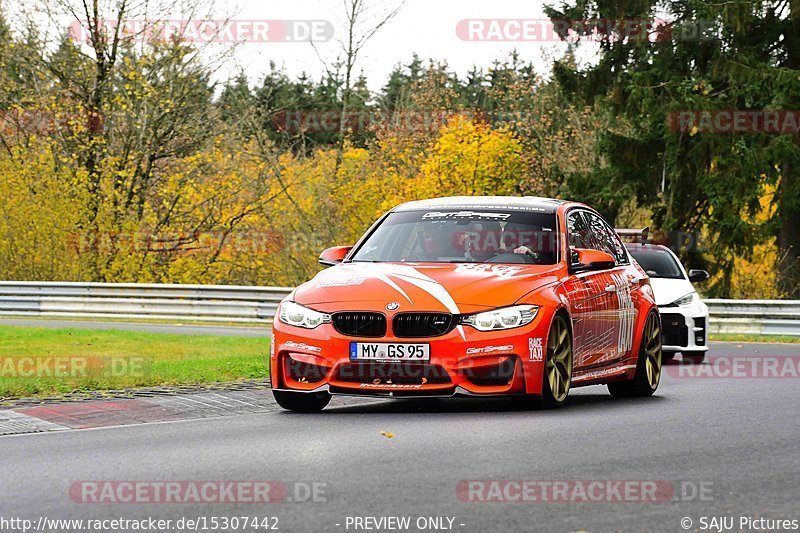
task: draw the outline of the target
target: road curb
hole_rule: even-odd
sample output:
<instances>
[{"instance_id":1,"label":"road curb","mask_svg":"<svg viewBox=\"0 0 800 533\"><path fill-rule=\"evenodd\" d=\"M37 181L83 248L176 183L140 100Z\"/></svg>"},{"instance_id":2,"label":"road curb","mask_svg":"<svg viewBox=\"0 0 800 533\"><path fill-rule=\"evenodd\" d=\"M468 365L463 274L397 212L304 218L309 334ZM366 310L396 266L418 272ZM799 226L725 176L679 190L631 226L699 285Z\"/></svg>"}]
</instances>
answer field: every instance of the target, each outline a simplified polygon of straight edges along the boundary
<instances>
[{"instance_id":1,"label":"road curb","mask_svg":"<svg viewBox=\"0 0 800 533\"><path fill-rule=\"evenodd\" d=\"M230 416L279 410L267 386L225 390L220 389L189 393L180 393L168 391L148 391L149 396L144 396L97 400L51 402L33 406L21 407L0 411L0 435L4 436L28 433L44 433L53 431L101 428Z\"/></svg>"},{"instance_id":2,"label":"road curb","mask_svg":"<svg viewBox=\"0 0 800 533\"><path fill-rule=\"evenodd\" d=\"M75 391L58 395L18 398L0 398L0 408L14 409L16 408L79 402L142 398L198 393L209 391L237 391L267 389L271 388L269 377L263 379L199 384L131 388L115 390L85 391Z\"/></svg>"}]
</instances>

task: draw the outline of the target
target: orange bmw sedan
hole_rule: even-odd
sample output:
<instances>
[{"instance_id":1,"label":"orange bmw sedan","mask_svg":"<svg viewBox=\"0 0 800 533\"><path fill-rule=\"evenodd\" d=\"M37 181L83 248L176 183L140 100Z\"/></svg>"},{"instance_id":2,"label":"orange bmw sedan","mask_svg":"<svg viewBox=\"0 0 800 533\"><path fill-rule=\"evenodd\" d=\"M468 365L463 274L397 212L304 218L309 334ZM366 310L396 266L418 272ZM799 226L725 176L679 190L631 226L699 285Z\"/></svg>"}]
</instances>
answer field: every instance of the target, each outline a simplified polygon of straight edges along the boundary
<instances>
[{"instance_id":1,"label":"orange bmw sedan","mask_svg":"<svg viewBox=\"0 0 800 533\"><path fill-rule=\"evenodd\" d=\"M592 207L579 203L534 197L451 197L404 203L382 216L355 245L327 249L319 261L329 267L296 289L280 304L274 320L270 359L273 393L280 406L295 411L321 411L335 394L392 397L511 396L517 401L534 401L553 408L564 404L572 387L606 383L612 396L650 396L658 389L661 373L661 323L648 276L630 256L614 229Z\"/></svg>"}]
</instances>

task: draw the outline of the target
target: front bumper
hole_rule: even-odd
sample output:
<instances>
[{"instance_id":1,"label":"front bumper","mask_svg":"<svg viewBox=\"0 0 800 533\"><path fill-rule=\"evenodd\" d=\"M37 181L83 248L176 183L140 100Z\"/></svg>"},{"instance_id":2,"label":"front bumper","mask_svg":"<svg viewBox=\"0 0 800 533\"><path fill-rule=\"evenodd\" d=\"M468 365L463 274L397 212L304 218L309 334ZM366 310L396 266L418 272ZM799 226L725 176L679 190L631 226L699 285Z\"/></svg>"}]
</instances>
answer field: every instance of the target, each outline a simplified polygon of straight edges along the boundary
<instances>
[{"instance_id":1,"label":"front bumper","mask_svg":"<svg viewBox=\"0 0 800 533\"><path fill-rule=\"evenodd\" d=\"M416 399L425 398L458 398L479 397L483 398L488 397L507 397L515 393L501 393L497 394L485 393L474 393L460 387L455 387L452 393L448 394L429 392L424 390L410 394L396 391L386 390L351 391L333 390L332 392L330 385L324 385L313 390L281 389L272 389L284 392L294 392L303 394L324 393L329 393L344 396L349 396L362 397L366 396L382 398L412 398Z\"/></svg>"},{"instance_id":2,"label":"front bumper","mask_svg":"<svg viewBox=\"0 0 800 533\"><path fill-rule=\"evenodd\" d=\"M364 338L345 336L336 331L332 324L324 324L312 330L287 325L276 321L273 327L273 346L270 358L270 369L274 389L296 392L329 392L335 394L394 397L435 397L540 394L547 336L551 317L540 312L530 325L509 330L490 332L480 332L468 326L459 326L443 336L428 338L399 338L389 335L379 338ZM390 362L355 361L350 359L350 342L411 343L426 343L430 345L430 362Z\"/></svg>"},{"instance_id":3,"label":"front bumper","mask_svg":"<svg viewBox=\"0 0 800 533\"><path fill-rule=\"evenodd\" d=\"M659 307L662 323L662 350L669 353L680 352L704 352L708 350L708 311L706 305L701 303L697 305L683 307L671 306L663 306Z\"/></svg>"}]
</instances>

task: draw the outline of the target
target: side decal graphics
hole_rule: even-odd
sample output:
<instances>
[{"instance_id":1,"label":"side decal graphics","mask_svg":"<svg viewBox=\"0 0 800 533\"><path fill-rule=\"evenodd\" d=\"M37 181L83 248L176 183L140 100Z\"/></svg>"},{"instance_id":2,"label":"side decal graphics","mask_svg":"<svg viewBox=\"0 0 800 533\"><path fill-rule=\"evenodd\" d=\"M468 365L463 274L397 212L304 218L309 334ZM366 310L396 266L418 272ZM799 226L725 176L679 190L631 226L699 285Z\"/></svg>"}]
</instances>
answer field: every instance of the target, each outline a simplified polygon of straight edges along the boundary
<instances>
[{"instance_id":1,"label":"side decal graphics","mask_svg":"<svg viewBox=\"0 0 800 533\"><path fill-rule=\"evenodd\" d=\"M631 293L631 284L620 274L614 274L612 278L614 282L619 308L619 320L620 332L618 337L617 350L617 355L623 355L629 353L633 345L633 341L635 324L636 310Z\"/></svg>"}]
</instances>

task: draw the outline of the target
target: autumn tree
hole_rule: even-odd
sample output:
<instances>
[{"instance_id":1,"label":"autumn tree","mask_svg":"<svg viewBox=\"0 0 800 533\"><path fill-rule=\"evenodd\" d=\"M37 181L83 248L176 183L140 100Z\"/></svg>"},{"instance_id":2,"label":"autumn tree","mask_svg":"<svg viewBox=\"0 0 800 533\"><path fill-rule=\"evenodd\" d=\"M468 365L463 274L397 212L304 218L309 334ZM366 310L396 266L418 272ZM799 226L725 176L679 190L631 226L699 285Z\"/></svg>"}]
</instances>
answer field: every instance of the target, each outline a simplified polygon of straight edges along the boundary
<instances>
[{"instance_id":1,"label":"autumn tree","mask_svg":"<svg viewBox=\"0 0 800 533\"><path fill-rule=\"evenodd\" d=\"M798 256L800 245L800 190L796 178L800 155L796 136L759 133L725 133L686 131L671 127L671 115L685 110L768 109L797 109L800 86L800 13L795 2L742 0L720 3L691 0L656 2L642 0L629 2L588 1L568 2L547 12L553 20L642 21L664 20L649 32L629 36L618 30L600 34L598 62L580 67L556 63L555 75L567 94L583 105L597 104L624 128L610 127L601 137L602 164L596 170L610 190L633 189L640 203L650 208L657 228L704 234L708 253L720 274L711 291L718 296L729 296L736 258L748 258L754 247L776 235L782 258L780 271L782 292L791 298L800 295L800 274ZM776 209L770 222L761 222L757 217L763 198L772 187ZM598 41L593 24L572 28L572 35ZM697 248L684 254L693 261L700 260Z\"/></svg>"}]
</instances>

